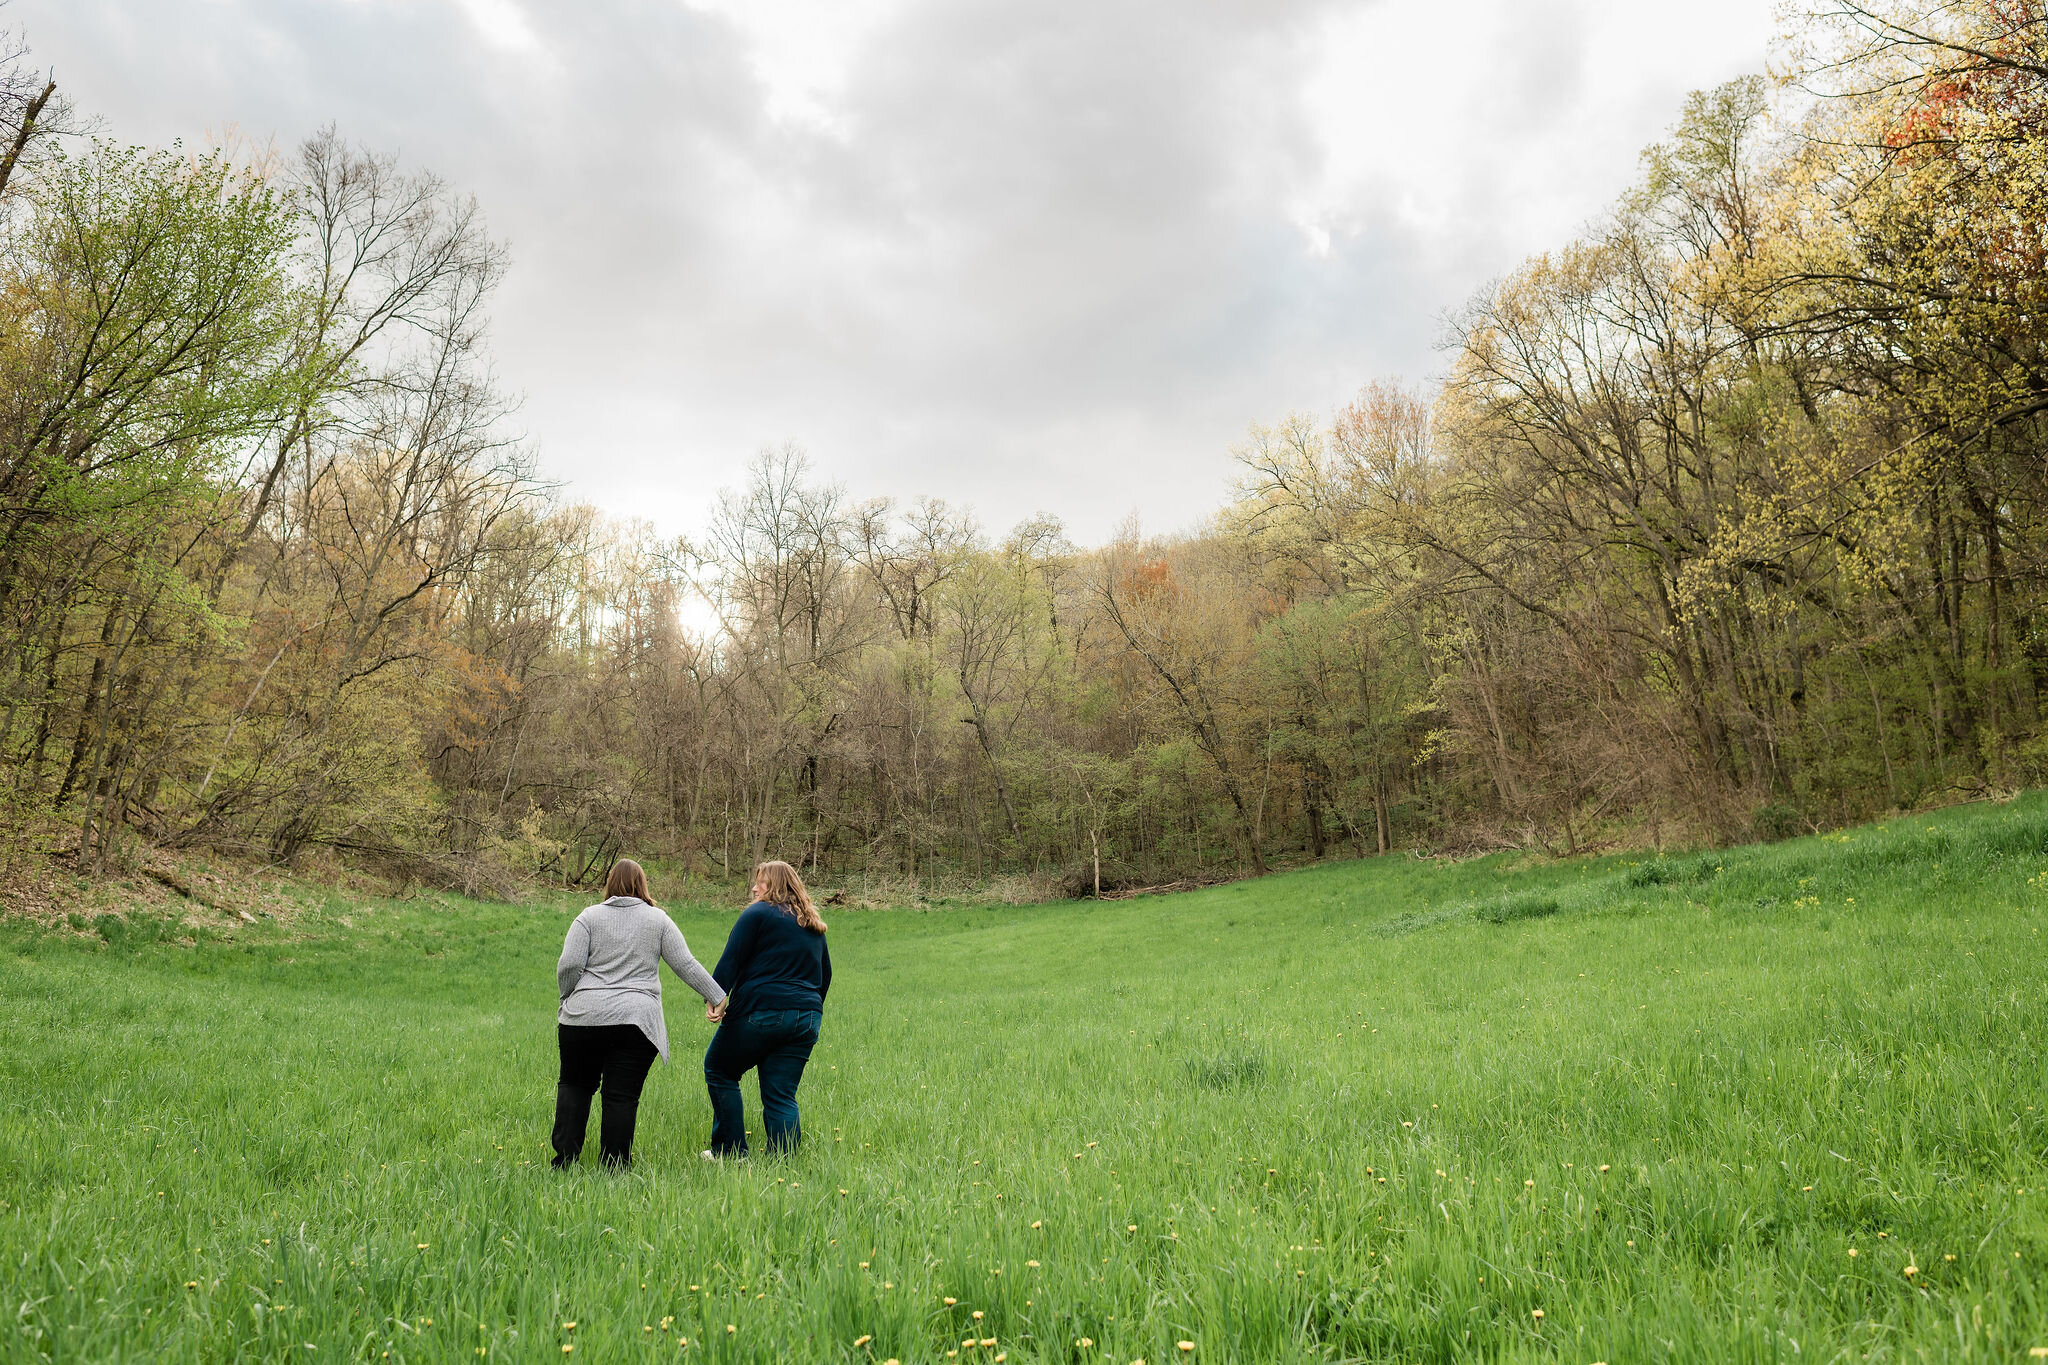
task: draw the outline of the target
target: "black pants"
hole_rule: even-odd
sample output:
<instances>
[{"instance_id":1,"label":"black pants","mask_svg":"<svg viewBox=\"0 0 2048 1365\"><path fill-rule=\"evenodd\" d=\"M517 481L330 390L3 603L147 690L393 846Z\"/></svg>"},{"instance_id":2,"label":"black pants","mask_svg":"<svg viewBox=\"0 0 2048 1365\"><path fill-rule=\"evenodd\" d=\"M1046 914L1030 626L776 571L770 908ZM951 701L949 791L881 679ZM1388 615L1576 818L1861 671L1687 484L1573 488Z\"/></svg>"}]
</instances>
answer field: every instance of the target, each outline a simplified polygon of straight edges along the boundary
<instances>
[{"instance_id":1,"label":"black pants","mask_svg":"<svg viewBox=\"0 0 2048 1365\"><path fill-rule=\"evenodd\" d=\"M558 1024L560 1063L556 1114L552 1137L555 1168L563 1168L577 1161L584 1145L591 1097L602 1087L600 1146L601 1160L608 1166L629 1167L641 1092L649 1070L659 1051L635 1025L578 1026Z\"/></svg>"}]
</instances>

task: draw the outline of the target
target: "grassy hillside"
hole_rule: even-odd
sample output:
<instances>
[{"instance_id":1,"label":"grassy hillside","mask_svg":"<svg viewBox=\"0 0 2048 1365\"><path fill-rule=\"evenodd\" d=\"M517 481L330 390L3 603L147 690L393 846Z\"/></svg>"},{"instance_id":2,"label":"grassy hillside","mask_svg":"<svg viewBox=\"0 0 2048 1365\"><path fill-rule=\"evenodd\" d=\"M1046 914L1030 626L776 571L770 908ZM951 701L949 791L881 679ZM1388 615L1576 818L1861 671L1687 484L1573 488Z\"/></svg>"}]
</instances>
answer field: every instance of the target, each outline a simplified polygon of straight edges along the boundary
<instances>
[{"instance_id":1,"label":"grassy hillside","mask_svg":"<svg viewBox=\"0 0 2048 1365\"><path fill-rule=\"evenodd\" d=\"M857 1361L1784 1360L2013 1360L2048 1342L2048 1102L2041 1051L2047 1032L2048 800L2032 797L1793 843L1683 859L1440 866L1400 859L1322 868L1173 898L1018 909L842 913L832 919L837 982L803 1099L808 1144L799 1156L718 1169L698 1161L709 1124L697 1063L708 1029L687 990L667 988L676 1063L650 1077L633 1174L554 1174L544 1164L553 1088L552 964L568 919L563 909L341 899L288 927L267 922L187 947L160 942L150 921L104 925L111 942L13 929L0 943L0 1264L9 1296L4 1359L233 1359ZM675 912L698 955L714 958L733 909Z\"/></svg>"}]
</instances>

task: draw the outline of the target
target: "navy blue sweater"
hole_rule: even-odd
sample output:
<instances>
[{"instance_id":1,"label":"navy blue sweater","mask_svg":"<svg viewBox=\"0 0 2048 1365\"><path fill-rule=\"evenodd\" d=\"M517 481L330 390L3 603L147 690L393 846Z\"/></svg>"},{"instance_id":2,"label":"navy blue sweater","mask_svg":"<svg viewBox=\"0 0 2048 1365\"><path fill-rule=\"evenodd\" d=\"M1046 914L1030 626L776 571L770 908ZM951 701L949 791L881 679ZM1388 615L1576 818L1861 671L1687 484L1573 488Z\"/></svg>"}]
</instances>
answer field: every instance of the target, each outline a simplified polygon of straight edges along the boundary
<instances>
[{"instance_id":1,"label":"navy blue sweater","mask_svg":"<svg viewBox=\"0 0 2048 1365\"><path fill-rule=\"evenodd\" d=\"M738 918L712 976L731 995L728 1013L738 1016L762 1010L821 1010L831 979L831 964L825 934L804 928L790 912L762 900L749 905Z\"/></svg>"}]
</instances>

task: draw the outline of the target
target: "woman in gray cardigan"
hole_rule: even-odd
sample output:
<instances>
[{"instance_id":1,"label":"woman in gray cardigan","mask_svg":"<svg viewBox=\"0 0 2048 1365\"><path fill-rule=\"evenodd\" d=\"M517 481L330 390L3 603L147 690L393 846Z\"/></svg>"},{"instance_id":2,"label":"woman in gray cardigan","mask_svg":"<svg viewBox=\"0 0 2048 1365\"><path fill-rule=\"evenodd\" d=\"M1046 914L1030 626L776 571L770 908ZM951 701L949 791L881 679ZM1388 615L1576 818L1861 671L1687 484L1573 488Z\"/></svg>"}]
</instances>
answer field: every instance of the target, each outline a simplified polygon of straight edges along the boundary
<instances>
[{"instance_id":1,"label":"woman in gray cardigan","mask_svg":"<svg viewBox=\"0 0 2048 1365\"><path fill-rule=\"evenodd\" d=\"M661 961L707 1001L713 1018L727 995L691 954L682 935L668 915L651 902L645 873L635 861L621 860L612 867L606 881L606 901L583 910L570 927L557 971L561 1002L557 1020L560 1061L556 1114L552 1137L555 1169L566 1168L577 1160L584 1144L591 1098L602 1087L600 1153L606 1166L628 1168L642 1085L657 1053L666 1061L669 1049L658 970Z\"/></svg>"}]
</instances>

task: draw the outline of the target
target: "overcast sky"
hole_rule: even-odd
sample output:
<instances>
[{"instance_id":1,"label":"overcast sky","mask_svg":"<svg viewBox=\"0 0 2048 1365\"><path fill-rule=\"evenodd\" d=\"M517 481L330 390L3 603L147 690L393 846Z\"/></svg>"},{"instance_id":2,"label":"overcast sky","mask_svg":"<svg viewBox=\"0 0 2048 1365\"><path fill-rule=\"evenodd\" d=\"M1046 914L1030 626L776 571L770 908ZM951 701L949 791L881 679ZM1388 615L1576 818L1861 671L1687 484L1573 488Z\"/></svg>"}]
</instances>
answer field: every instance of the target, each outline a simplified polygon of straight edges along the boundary
<instances>
[{"instance_id":1,"label":"overcast sky","mask_svg":"<svg viewBox=\"0 0 2048 1365\"><path fill-rule=\"evenodd\" d=\"M1151 530L1189 526L1225 498L1247 424L1332 409L1373 376L1433 376L1442 314L1529 254L1561 243L1629 183L1639 151L1671 125L1685 92L1762 67L1773 30L1771 0L1008 0L15 0L6 13L76 101L120 141L198 141L227 127L289 147L325 122L477 193L514 266L494 311L497 361L547 473L573 498L687 533L758 448L793 441L854 495L937 496L970 506L996 531L1046 509L1091 543L1134 510Z\"/></svg>"}]
</instances>

